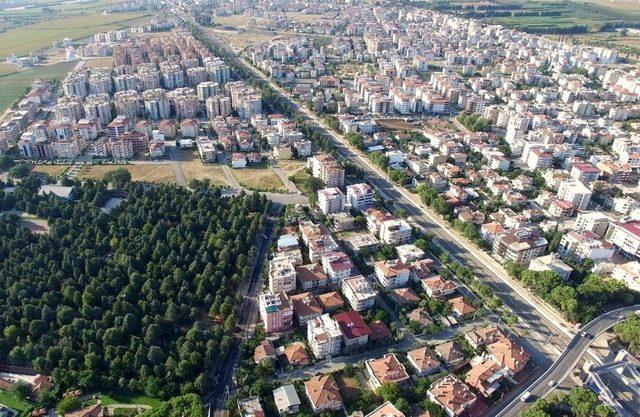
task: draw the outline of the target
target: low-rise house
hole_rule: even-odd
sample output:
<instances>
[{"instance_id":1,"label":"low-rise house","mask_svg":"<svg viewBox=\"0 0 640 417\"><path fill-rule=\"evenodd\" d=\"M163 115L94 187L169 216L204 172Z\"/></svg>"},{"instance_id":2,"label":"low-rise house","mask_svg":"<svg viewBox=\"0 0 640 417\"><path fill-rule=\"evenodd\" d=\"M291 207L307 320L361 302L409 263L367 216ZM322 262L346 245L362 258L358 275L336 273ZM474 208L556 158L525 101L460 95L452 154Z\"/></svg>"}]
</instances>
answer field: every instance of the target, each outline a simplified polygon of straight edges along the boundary
<instances>
[{"instance_id":1,"label":"low-rise house","mask_svg":"<svg viewBox=\"0 0 640 417\"><path fill-rule=\"evenodd\" d=\"M414 262L409 266L410 272L410 279L414 282L420 282L422 279L427 278L431 275L433 270L435 270L436 266L435 262L431 259L421 259Z\"/></svg>"},{"instance_id":2,"label":"low-rise house","mask_svg":"<svg viewBox=\"0 0 640 417\"><path fill-rule=\"evenodd\" d=\"M409 312L406 316L407 320L415 322L422 328L429 326L434 324L434 323L427 309L423 307L419 307Z\"/></svg>"},{"instance_id":3,"label":"low-rise house","mask_svg":"<svg viewBox=\"0 0 640 417\"><path fill-rule=\"evenodd\" d=\"M317 296L318 303L322 306L324 313L335 311L343 308L345 304L344 300L340 294L336 291L325 293Z\"/></svg>"},{"instance_id":4,"label":"low-rise house","mask_svg":"<svg viewBox=\"0 0 640 417\"><path fill-rule=\"evenodd\" d=\"M362 311L373 307L374 303L375 303L376 293L369 282L363 276L360 275L352 277L343 280L341 288L344 296L349 302L353 310L358 311Z\"/></svg>"},{"instance_id":5,"label":"low-rise house","mask_svg":"<svg viewBox=\"0 0 640 417\"><path fill-rule=\"evenodd\" d=\"M491 324L487 326L472 329L464 334L465 338L474 349L496 342L499 338L505 337L505 334L501 328L496 325Z\"/></svg>"},{"instance_id":6,"label":"low-rise house","mask_svg":"<svg viewBox=\"0 0 640 417\"><path fill-rule=\"evenodd\" d=\"M510 338L506 336L503 336L493 343L487 345L488 356L508 371L508 376L515 376L525 368L531 357L520 345Z\"/></svg>"},{"instance_id":7,"label":"low-rise house","mask_svg":"<svg viewBox=\"0 0 640 417\"><path fill-rule=\"evenodd\" d=\"M367 325L371 332L369 338L372 342L376 342L382 340L389 339L392 335L390 330L384 322L380 320L376 320Z\"/></svg>"},{"instance_id":8,"label":"low-rise house","mask_svg":"<svg viewBox=\"0 0 640 417\"><path fill-rule=\"evenodd\" d=\"M273 390L274 401L280 415L293 414L298 414L301 403L300 399L293 384L288 384L290 385L285 385Z\"/></svg>"},{"instance_id":9,"label":"low-rise house","mask_svg":"<svg viewBox=\"0 0 640 417\"><path fill-rule=\"evenodd\" d=\"M374 271L377 279L384 288L397 288L406 285L409 279L410 271L401 260L387 260L385 261L380 261L375 263L374 267Z\"/></svg>"},{"instance_id":10,"label":"low-rise house","mask_svg":"<svg viewBox=\"0 0 640 417\"><path fill-rule=\"evenodd\" d=\"M396 383L400 384L408 380L409 376L406 371L405 367L401 364L393 353L390 353L379 359L370 359L365 362L365 366L368 382L376 389L380 388L385 383Z\"/></svg>"},{"instance_id":11,"label":"low-rise house","mask_svg":"<svg viewBox=\"0 0 640 417\"><path fill-rule=\"evenodd\" d=\"M422 279L421 282L423 288L429 297L434 298L442 298L454 294L458 287L456 283L450 280L446 280L438 275L431 277Z\"/></svg>"},{"instance_id":12,"label":"low-rise house","mask_svg":"<svg viewBox=\"0 0 640 417\"><path fill-rule=\"evenodd\" d=\"M407 417L403 413L396 408L391 402L387 401L375 409L370 413L364 417Z\"/></svg>"},{"instance_id":13,"label":"low-rise house","mask_svg":"<svg viewBox=\"0 0 640 417\"><path fill-rule=\"evenodd\" d=\"M339 325L342 335L344 343L347 349L353 349L367 344L371 331L364 321L361 315L355 311L347 311L335 315L334 319Z\"/></svg>"},{"instance_id":14,"label":"low-rise house","mask_svg":"<svg viewBox=\"0 0 640 417\"><path fill-rule=\"evenodd\" d=\"M335 411L340 410L343 406L343 404L339 388L335 380L331 374L319 375L312 378L304 383L305 389L305 393L311 403L312 409L315 414L327 411Z\"/></svg>"},{"instance_id":15,"label":"low-rise house","mask_svg":"<svg viewBox=\"0 0 640 417\"><path fill-rule=\"evenodd\" d=\"M451 306L453 314L460 319L465 318L470 316L476 312L476 308L467 300L463 296L459 296L451 299L446 302Z\"/></svg>"},{"instance_id":16,"label":"low-rise house","mask_svg":"<svg viewBox=\"0 0 640 417\"><path fill-rule=\"evenodd\" d=\"M430 400L442 406L449 417L456 417L461 415L467 410L473 407L477 403L477 398L466 384L460 380L455 375L451 374L435 382L427 394Z\"/></svg>"},{"instance_id":17,"label":"low-rise house","mask_svg":"<svg viewBox=\"0 0 640 417\"><path fill-rule=\"evenodd\" d=\"M400 306L417 303L421 300L419 296L410 288L396 288L389 293L390 297L394 300L394 302Z\"/></svg>"},{"instance_id":18,"label":"low-rise house","mask_svg":"<svg viewBox=\"0 0 640 417\"><path fill-rule=\"evenodd\" d=\"M303 367L309 365L310 359L305 347L302 342L293 342L284 348L280 348L281 354L285 357L286 363L290 366Z\"/></svg>"},{"instance_id":19,"label":"low-rise house","mask_svg":"<svg viewBox=\"0 0 640 417\"><path fill-rule=\"evenodd\" d=\"M442 343L435 346L434 349L438 356L444 361L447 366L456 368L466 362L465 355L463 351L460 347L457 342L453 341L449 341Z\"/></svg>"},{"instance_id":20,"label":"low-rise house","mask_svg":"<svg viewBox=\"0 0 640 417\"><path fill-rule=\"evenodd\" d=\"M484 358L474 364L472 368L468 373L465 379L465 383L478 392L485 398L491 396L498 388L499 390L501 380L506 377L506 372L499 364L492 360Z\"/></svg>"},{"instance_id":21,"label":"low-rise house","mask_svg":"<svg viewBox=\"0 0 640 417\"><path fill-rule=\"evenodd\" d=\"M264 412L258 397L255 397L251 397L238 401L238 409L241 417L264 417Z\"/></svg>"},{"instance_id":22,"label":"low-rise house","mask_svg":"<svg viewBox=\"0 0 640 417\"><path fill-rule=\"evenodd\" d=\"M407 357L408 361L415 371L418 376L424 377L436 373L440 371L440 362L434 354L426 347L423 347L412 350L407 353Z\"/></svg>"},{"instance_id":23,"label":"low-rise house","mask_svg":"<svg viewBox=\"0 0 640 417\"><path fill-rule=\"evenodd\" d=\"M259 364L267 361L271 361L276 359L276 352L273 346L269 340L265 340L259 344L254 350L254 354L253 359L254 359L254 363Z\"/></svg>"}]
</instances>

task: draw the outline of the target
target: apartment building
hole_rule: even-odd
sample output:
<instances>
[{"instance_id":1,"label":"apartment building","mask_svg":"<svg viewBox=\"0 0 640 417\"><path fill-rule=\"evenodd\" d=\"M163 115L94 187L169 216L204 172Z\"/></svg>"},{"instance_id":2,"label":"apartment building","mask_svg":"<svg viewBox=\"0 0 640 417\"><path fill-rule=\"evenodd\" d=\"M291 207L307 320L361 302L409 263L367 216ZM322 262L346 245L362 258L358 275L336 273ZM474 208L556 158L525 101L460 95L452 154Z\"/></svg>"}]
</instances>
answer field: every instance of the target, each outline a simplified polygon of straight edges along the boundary
<instances>
[{"instance_id":1,"label":"apartment building","mask_svg":"<svg viewBox=\"0 0 640 417\"><path fill-rule=\"evenodd\" d=\"M260 315L266 331L268 333L279 332L291 328L293 324L293 307L285 292L280 292L276 293L270 292L259 294L259 303Z\"/></svg>"},{"instance_id":2,"label":"apartment building","mask_svg":"<svg viewBox=\"0 0 640 417\"><path fill-rule=\"evenodd\" d=\"M360 210L364 210L372 205L374 201L374 192L371 186L365 183L357 183L359 184L347 185L347 191L346 198L347 202L353 209Z\"/></svg>"},{"instance_id":3,"label":"apartment building","mask_svg":"<svg viewBox=\"0 0 640 417\"><path fill-rule=\"evenodd\" d=\"M292 260L288 257L279 256L269 261L269 270L268 274L269 284L269 291L276 293L279 292L283 292L288 293L294 291L296 287L296 270Z\"/></svg>"},{"instance_id":4,"label":"apartment building","mask_svg":"<svg viewBox=\"0 0 640 417\"><path fill-rule=\"evenodd\" d=\"M547 240L539 235L537 230L530 228L519 228L505 231L496 235L493 242L493 252L508 260L520 265L526 265L534 258L543 255L547 246Z\"/></svg>"},{"instance_id":5,"label":"apartment building","mask_svg":"<svg viewBox=\"0 0 640 417\"><path fill-rule=\"evenodd\" d=\"M345 208L345 196L342 191L338 188L333 187L331 188L326 188L318 190L317 194L318 200L317 204L321 211L326 215L343 212Z\"/></svg>"},{"instance_id":6,"label":"apartment building","mask_svg":"<svg viewBox=\"0 0 640 417\"><path fill-rule=\"evenodd\" d=\"M406 285L410 276L410 271L401 260L389 260L376 262L374 266L374 272L377 279L383 287L388 289L401 287Z\"/></svg>"},{"instance_id":7,"label":"apartment building","mask_svg":"<svg viewBox=\"0 0 640 417\"><path fill-rule=\"evenodd\" d=\"M632 221L627 223L617 222L611 223L606 235L606 240L611 243L623 254L634 259L639 260L640 258L640 221Z\"/></svg>"},{"instance_id":8,"label":"apartment building","mask_svg":"<svg viewBox=\"0 0 640 417\"><path fill-rule=\"evenodd\" d=\"M325 412L340 410L343 406L343 404L339 388L334 378L330 373L325 375L318 375L313 377L304 383L305 393L311 405L314 414Z\"/></svg>"},{"instance_id":9,"label":"apartment building","mask_svg":"<svg viewBox=\"0 0 640 417\"><path fill-rule=\"evenodd\" d=\"M373 307L374 303L375 303L376 293L370 284L362 275L347 278L342 281L341 289L343 294L348 301L353 310L358 311L362 311Z\"/></svg>"},{"instance_id":10,"label":"apartment building","mask_svg":"<svg viewBox=\"0 0 640 417\"><path fill-rule=\"evenodd\" d=\"M361 315L356 311L345 311L334 316L334 319L339 325L345 347L349 352L367 344L371 331L364 321Z\"/></svg>"},{"instance_id":11,"label":"apartment building","mask_svg":"<svg viewBox=\"0 0 640 417\"><path fill-rule=\"evenodd\" d=\"M392 352L378 359L370 359L365 362L365 373L370 384L374 389L378 389L385 383L401 384L409 380L409 376L404 366Z\"/></svg>"},{"instance_id":12,"label":"apartment building","mask_svg":"<svg viewBox=\"0 0 640 417\"><path fill-rule=\"evenodd\" d=\"M408 242L412 236L412 228L404 219L395 219L393 220L389 220L383 221L380 227L380 232L379 237L384 244L393 245L400 245Z\"/></svg>"},{"instance_id":13,"label":"apartment building","mask_svg":"<svg viewBox=\"0 0 640 417\"><path fill-rule=\"evenodd\" d=\"M557 198L570 202L576 210L586 210L591 198L592 194L591 190L585 186L582 182L576 181L563 181L560 185L557 194Z\"/></svg>"},{"instance_id":14,"label":"apartment building","mask_svg":"<svg viewBox=\"0 0 640 417\"><path fill-rule=\"evenodd\" d=\"M354 267L353 263L347 254L343 252L330 252L322 255L321 261L323 269L333 284L338 284L351 275Z\"/></svg>"},{"instance_id":15,"label":"apartment building","mask_svg":"<svg viewBox=\"0 0 640 417\"><path fill-rule=\"evenodd\" d=\"M575 229L580 231L583 230L587 230L592 232L601 237L605 236L609 226L613 219L603 213L599 212L582 212L577 215L575 226Z\"/></svg>"},{"instance_id":16,"label":"apartment building","mask_svg":"<svg viewBox=\"0 0 640 417\"><path fill-rule=\"evenodd\" d=\"M311 169L313 176L322 180L326 187L331 187L340 188L344 187L344 183L345 171L335 159L333 156L324 154L317 154L307 159L307 167Z\"/></svg>"},{"instance_id":17,"label":"apartment building","mask_svg":"<svg viewBox=\"0 0 640 417\"><path fill-rule=\"evenodd\" d=\"M615 251L614 247L610 242L605 241L596 234L588 230L582 230L578 231L572 231L566 234L562 237L558 247L557 252L560 256L579 260L590 259L594 261L605 260L611 259Z\"/></svg>"},{"instance_id":18,"label":"apartment building","mask_svg":"<svg viewBox=\"0 0 640 417\"><path fill-rule=\"evenodd\" d=\"M327 314L323 314L307 322L307 341L312 352L316 359L329 358L339 353L341 349L342 339L342 334L337 322Z\"/></svg>"}]
</instances>

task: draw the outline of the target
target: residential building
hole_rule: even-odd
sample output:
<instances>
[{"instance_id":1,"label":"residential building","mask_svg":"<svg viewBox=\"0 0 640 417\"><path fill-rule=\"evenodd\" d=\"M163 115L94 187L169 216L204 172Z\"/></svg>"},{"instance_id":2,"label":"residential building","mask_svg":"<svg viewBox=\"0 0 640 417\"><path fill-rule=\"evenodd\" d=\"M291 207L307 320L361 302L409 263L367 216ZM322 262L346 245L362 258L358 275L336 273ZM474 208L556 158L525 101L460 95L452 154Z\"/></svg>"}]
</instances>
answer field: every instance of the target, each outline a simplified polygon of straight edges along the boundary
<instances>
[{"instance_id":1,"label":"residential building","mask_svg":"<svg viewBox=\"0 0 640 417\"><path fill-rule=\"evenodd\" d=\"M334 378L330 373L325 375L318 375L313 377L304 383L305 389L305 393L311 404L314 414L325 412L340 410L343 406L339 388Z\"/></svg>"},{"instance_id":2,"label":"residential building","mask_svg":"<svg viewBox=\"0 0 640 417\"><path fill-rule=\"evenodd\" d=\"M403 364L399 362L395 354L390 353L379 359L370 359L365 362L365 371L369 382L374 389L378 389L385 383L392 383L401 384L409 380L409 377Z\"/></svg>"},{"instance_id":3,"label":"residential building","mask_svg":"<svg viewBox=\"0 0 640 417\"><path fill-rule=\"evenodd\" d=\"M640 262L636 261L630 261L615 267L612 272L612 278L620 281L626 284L628 288L634 291L640 292Z\"/></svg>"},{"instance_id":4,"label":"residential building","mask_svg":"<svg viewBox=\"0 0 640 417\"><path fill-rule=\"evenodd\" d=\"M364 417L407 417L403 413L396 408L391 402L387 401L375 409L370 413Z\"/></svg>"},{"instance_id":5,"label":"residential building","mask_svg":"<svg viewBox=\"0 0 640 417\"><path fill-rule=\"evenodd\" d=\"M471 370L466 374L465 383L478 392L484 397L486 398L490 396L498 389L499 389L501 380L507 376L505 370L496 362L490 359L484 358L474 363Z\"/></svg>"},{"instance_id":6,"label":"residential building","mask_svg":"<svg viewBox=\"0 0 640 417\"><path fill-rule=\"evenodd\" d=\"M547 246L547 240L539 235L536 229L530 228L519 228L510 230L500 233L494 238L493 247L493 252L503 257L508 260L520 265L525 265L529 263L531 259L543 255Z\"/></svg>"},{"instance_id":7,"label":"residential building","mask_svg":"<svg viewBox=\"0 0 640 417\"><path fill-rule=\"evenodd\" d=\"M252 397L241 400L238 401L238 409L241 417L264 417L264 412L259 400L259 397L255 396L257 397Z\"/></svg>"},{"instance_id":8,"label":"residential building","mask_svg":"<svg viewBox=\"0 0 640 417\"><path fill-rule=\"evenodd\" d=\"M557 251L560 256L567 258L572 258L579 260L590 259L594 261L605 260L611 259L615 251L614 245L604 240L594 233L588 230L582 230L580 231L572 231L562 236Z\"/></svg>"},{"instance_id":9,"label":"residential building","mask_svg":"<svg viewBox=\"0 0 640 417\"><path fill-rule=\"evenodd\" d=\"M606 235L606 240L611 243L623 254L634 259L640 259L640 221L632 221L627 223L617 222L611 223Z\"/></svg>"},{"instance_id":10,"label":"residential building","mask_svg":"<svg viewBox=\"0 0 640 417\"><path fill-rule=\"evenodd\" d=\"M335 159L331 155L321 154L317 154L308 158L307 167L311 169L313 176L322 180L326 187L333 187L340 188L344 186L344 170Z\"/></svg>"},{"instance_id":11,"label":"residential building","mask_svg":"<svg viewBox=\"0 0 640 417\"><path fill-rule=\"evenodd\" d=\"M451 295L456 291L458 287L456 283L451 280L446 280L439 275L425 278L421 279L421 283L423 288L429 297L434 298L442 298Z\"/></svg>"},{"instance_id":12,"label":"residential building","mask_svg":"<svg viewBox=\"0 0 640 417\"><path fill-rule=\"evenodd\" d=\"M452 307L452 312L458 319L462 319L470 316L475 313L476 309L465 297L461 296L450 299L446 302Z\"/></svg>"},{"instance_id":13,"label":"residential building","mask_svg":"<svg viewBox=\"0 0 640 417\"><path fill-rule=\"evenodd\" d=\"M576 210L586 210L591 198L592 194L591 190L585 186L582 182L576 181L563 181L560 185L556 196L560 199L570 202Z\"/></svg>"},{"instance_id":14,"label":"residential building","mask_svg":"<svg viewBox=\"0 0 640 417\"><path fill-rule=\"evenodd\" d=\"M294 414L298 413L300 408L301 402L295 388L293 384L288 384L273 390L273 395L276 406L280 415Z\"/></svg>"},{"instance_id":15,"label":"residential building","mask_svg":"<svg viewBox=\"0 0 640 417\"><path fill-rule=\"evenodd\" d=\"M374 264L374 272L377 279L383 287L388 289L401 287L407 284L410 275L410 271L401 260L387 260L385 261L379 261Z\"/></svg>"},{"instance_id":16,"label":"residential building","mask_svg":"<svg viewBox=\"0 0 640 417\"><path fill-rule=\"evenodd\" d=\"M486 345L489 357L500 365L506 370L509 377L515 376L525 368L531 357L522 347L513 340L507 336L503 336L498 338L495 342Z\"/></svg>"},{"instance_id":17,"label":"residential building","mask_svg":"<svg viewBox=\"0 0 640 417\"><path fill-rule=\"evenodd\" d=\"M259 299L260 315L267 333L277 332L288 329L293 326L293 307L285 292L280 292L278 293L268 292L259 295Z\"/></svg>"},{"instance_id":18,"label":"residential building","mask_svg":"<svg viewBox=\"0 0 640 417\"><path fill-rule=\"evenodd\" d=\"M333 284L338 284L351 275L354 267L353 263L347 254L343 252L331 252L323 255L321 259L323 269Z\"/></svg>"},{"instance_id":19,"label":"residential building","mask_svg":"<svg viewBox=\"0 0 640 417\"><path fill-rule=\"evenodd\" d=\"M337 213L344 211L345 207L345 203L346 199L342 191L338 188L326 188L318 190L317 194L318 200L317 204L321 211L326 215Z\"/></svg>"},{"instance_id":20,"label":"residential building","mask_svg":"<svg viewBox=\"0 0 640 417\"><path fill-rule=\"evenodd\" d=\"M400 245L408 242L412 236L412 228L405 220L399 219L392 220L386 220L381 223L379 237L384 244L393 245Z\"/></svg>"},{"instance_id":21,"label":"residential building","mask_svg":"<svg viewBox=\"0 0 640 417\"><path fill-rule=\"evenodd\" d=\"M304 265L295 268L296 270L297 281L302 291L313 291L327 287L328 278L319 262L314 264Z\"/></svg>"},{"instance_id":22,"label":"residential building","mask_svg":"<svg viewBox=\"0 0 640 417\"><path fill-rule=\"evenodd\" d=\"M346 349L351 350L356 349L367 344L371 331L364 321L361 315L356 311L347 311L336 314L333 318L338 323Z\"/></svg>"},{"instance_id":23,"label":"residential building","mask_svg":"<svg viewBox=\"0 0 640 417\"><path fill-rule=\"evenodd\" d=\"M282 292L289 293L294 291L296 287L296 269L291 259L287 257L279 256L269 261L269 270L268 274L269 282L269 292Z\"/></svg>"},{"instance_id":24,"label":"residential building","mask_svg":"<svg viewBox=\"0 0 640 417\"><path fill-rule=\"evenodd\" d=\"M413 244L406 244L395 247L396 251L400 260L406 265L408 265L418 260L423 259L426 255L424 251Z\"/></svg>"},{"instance_id":25,"label":"residential building","mask_svg":"<svg viewBox=\"0 0 640 417\"><path fill-rule=\"evenodd\" d=\"M374 303L375 303L376 293L366 278L361 275L347 278L342 281L341 289L344 296L349 302L350 306L356 311L362 311L373 307Z\"/></svg>"},{"instance_id":26,"label":"residential building","mask_svg":"<svg viewBox=\"0 0 640 417\"><path fill-rule=\"evenodd\" d=\"M316 359L329 358L339 353L341 349L342 339L342 334L337 322L327 314L323 314L314 318L307 323L307 342L312 352Z\"/></svg>"},{"instance_id":27,"label":"residential building","mask_svg":"<svg viewBox=\"0 0 640 417\"><path fill-rule=\"evenodd\" d=\"M613 220L612 218L600 212L580 212L577 216L575 224L575 230L588 230L592 232L601 237L605 237L609 225Z\"/></svg>"},{"instance_id":28,"label":"residential building","mask_svg":"<svg viewBox=\"0 0 640 417\"><path fill-rule=\"evenodd\" d=\"M374 192L371 186L365 183L357 183L359 184L347 185L347 192L346 196L347 202L353 209L360 210L364 210L372 205L374 201Z\"/></svg>"},{"instance_id":29,"label":"residential building","mask_svg":"<svg viewBox=\"0 0 640 417\"><path fill-rule=\"evenodd\" d=\"M466 384L460 380L457 376L450 374L435 382L427 393L428 398L432 401L442 406L449 417L456 417L461 415L467 410L471 408L476 404L477 398Z\"/></svg>"},{"instance_id":30,"label":"residential building","mask_svg":"<svg viewBox=\"0 0 640 417\"><path fill-rule=\"evenodd\" d=\"M556 253L551 253L551 254L534 258L530 263L528 268L529 270L541 272L542 271L551 271L556 273L561 276L563 280L567 281L573 271L573 268L561 260Z\"/></svg>"},{"instance_id":31,"label":"residential building","mask_svg":"<svg viewBox=\"0 0 640 417\"><path fill-rule=\"evenodd\" d=\"M434 354L426 347L422 347L409 351L407 354L407 359L410 365L411 365L418 376L423 377L436 373L440 371L440 362Z\"/></svg>"},{"instance_id":32,"label":"residential building","mask_svg":"<svg viewBox=\"0 0 640 417\"><path fill-rule=\"evenodd\" d=\"M322 307L315 296L308 292L297 294L289 296L294 310L294 313L299 325L303 325L320 315L323 311Z\"/></svg>"}]
</instances>

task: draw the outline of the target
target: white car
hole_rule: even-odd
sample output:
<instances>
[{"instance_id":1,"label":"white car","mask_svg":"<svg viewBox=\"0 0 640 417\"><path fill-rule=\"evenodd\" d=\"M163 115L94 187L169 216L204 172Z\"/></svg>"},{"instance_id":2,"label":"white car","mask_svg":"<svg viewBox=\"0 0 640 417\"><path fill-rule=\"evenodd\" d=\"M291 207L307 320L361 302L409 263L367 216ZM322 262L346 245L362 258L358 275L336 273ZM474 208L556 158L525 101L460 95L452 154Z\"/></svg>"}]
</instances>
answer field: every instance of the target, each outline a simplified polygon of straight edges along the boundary
<instances>
[{"instance_id":1,"label":"white car","mask_svg":"<svg viewBox=\"0 0 640 417\"><path fill-rule=\"evenodd\" d=\"M554 387L556 385L556 381L555 380L551 380L548 384L549 387Z\"/></svg>"}]
</instances>

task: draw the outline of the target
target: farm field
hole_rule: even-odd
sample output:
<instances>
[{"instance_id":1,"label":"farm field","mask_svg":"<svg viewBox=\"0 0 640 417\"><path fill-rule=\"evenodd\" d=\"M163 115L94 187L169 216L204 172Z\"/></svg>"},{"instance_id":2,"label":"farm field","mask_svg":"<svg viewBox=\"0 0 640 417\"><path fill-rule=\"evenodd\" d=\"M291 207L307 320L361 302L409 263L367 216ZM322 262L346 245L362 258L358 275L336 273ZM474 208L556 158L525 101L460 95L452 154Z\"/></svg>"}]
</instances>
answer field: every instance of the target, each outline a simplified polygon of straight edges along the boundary
<instances>
[{"instance_id":1,"label":"farm field","mask_svg":"<svg viewBox=\"0 0 640 417\"><path fill-rule=\"evenodd\" d=\"M44 21L7 30L6 32L0 34L0 59L13 53L19 56L28 54L46 47L50 46L53 41L59 41L66 37L74 39L82 39L99 32L127 27L146 14L138 13L120 13L116 14L99 14L74 16Z\"/></svg>"},{"instance_id":2,"label":"farm field","mask_svg":"<svg viewBox=\"0 0 640 417\"><path fill-rule=\"evenodd\" d=\"M67 74L71 70L75 67L76 63L66 63L61 63L32 68L8 75L0 76L0 113L2 113L24 94L26 88L29 88L34 79L53 80L62 80Z\"/></svg>"},{"instance_id":3,"label":"farm field","mask_svg":"<svg viewBox=\"0 0 640 417\"><path fill-rule=\"evenodd\" d=\"M282 182L271 168L244 168L242 169L233 169L231 170L234 176L242 187L255 190L278 191L286 191Z\"/></svg>"},{"instance_id":4,"label":"farm field","mask_svg":"<svg viewBox=\"0 0 640 417\"><path fill-rule=\"evenodd\" d=\"M123 168L127 170L131 173L132 179L134 181L153 183L167 183L174 184L177 182L173 167L169 164L142 164L112 165L106 164L104 165L85 165L78 174L78 178L83 179L101 179L109 172L119 168Z\"/></svg>"},{"instance_id":5,"label":"farm field","mask_svg":"<svg viewBox=\"0 0 640 417\"><path fill-rule=\"evenodd\" d=\"M180 151L180 165L186 180L187 184L193 179L196 179L202 181L209 180L211 185L218 186L229 186L222 167L217 164L203 164L195 153L190 151Z\"/></svg>"}]
</instances>

